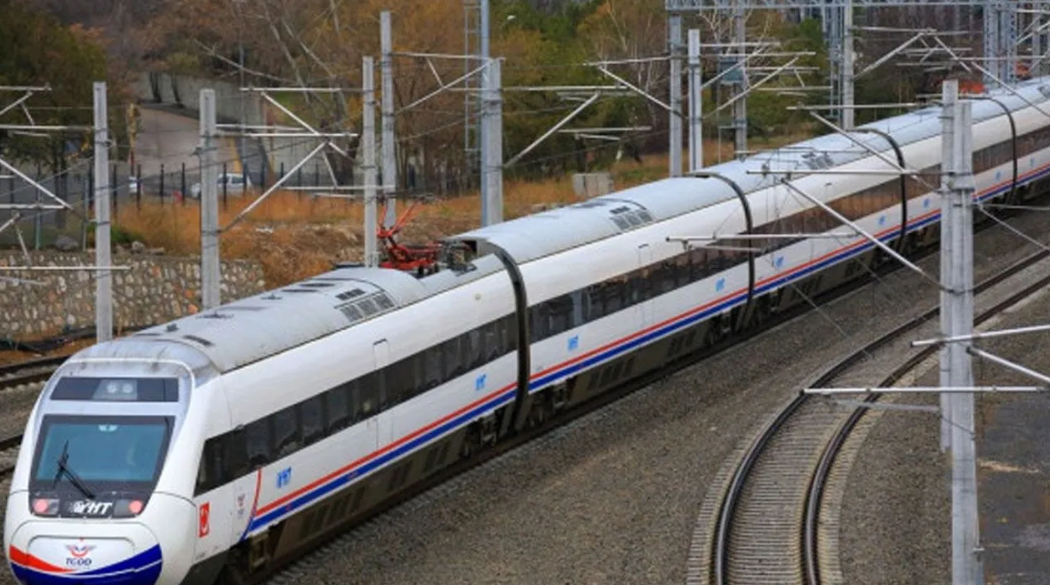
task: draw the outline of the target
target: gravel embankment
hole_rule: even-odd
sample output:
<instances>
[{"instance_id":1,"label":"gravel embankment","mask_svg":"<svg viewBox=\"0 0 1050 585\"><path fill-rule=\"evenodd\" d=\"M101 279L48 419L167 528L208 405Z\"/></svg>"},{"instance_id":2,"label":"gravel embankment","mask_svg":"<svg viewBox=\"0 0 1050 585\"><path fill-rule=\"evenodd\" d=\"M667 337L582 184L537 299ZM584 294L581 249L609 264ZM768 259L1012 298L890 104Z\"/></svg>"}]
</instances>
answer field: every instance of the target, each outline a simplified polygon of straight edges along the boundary
<instances>
[{"instance_id":1,"label":"gravel embankment","mask_svg":"<svg viewBox=\"0 0 1050 585\"><path fill-rule=\"evenodd\" d=\"M447 483L355 530L324 551L323 557L300 565L281 582L305 584L412 584L475 583L643 584L684 582L685 560L698 511L711 479L739 442L749 439L755 427L825 365L938 300L936 289L915 275L899 271L877 283L696 366L683 371ZM997 229L978 238L978 279L1032 251ZM1037 230L1042 217L1019 219L1022 229ZM920 264L936 275L938 259L932 256ZM898 571L902 563L896 562L883 568ZM916 557L915 566L930 562ZM0 584L12 583L5 574Z\"/></svg>"}]
</instances>

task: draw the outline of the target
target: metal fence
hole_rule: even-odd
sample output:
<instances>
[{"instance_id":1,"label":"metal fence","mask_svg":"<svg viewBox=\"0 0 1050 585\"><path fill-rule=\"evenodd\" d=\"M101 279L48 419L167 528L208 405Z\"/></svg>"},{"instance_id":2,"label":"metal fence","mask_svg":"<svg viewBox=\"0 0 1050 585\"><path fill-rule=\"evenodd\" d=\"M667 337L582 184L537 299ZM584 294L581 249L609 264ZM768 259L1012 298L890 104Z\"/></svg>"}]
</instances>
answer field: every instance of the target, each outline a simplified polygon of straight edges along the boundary
<instances>
[{"instance_id":1,"label":"metal fence","mask_svg":"<svg viewBox=\"0 0 1050 585\"><path fill-rule=\"evenodd\" d=\"M20 210L18 226L29 249L52 248L62 235L78 243L81 248L86 247L88 224L84 221L93 217L94 195L93 175L89 168L76 168L60 176L44 175L39 171L26 173L35 181L71 205L75 211L51 210ZM115 223L119 228L119 212L123 207L147 202L165 205L183 205L196 200L200 192L200 168L181 164L173 168L160 165L159 172L143 175L141 165L134 168L125 163L111 164L111 208ZM1 175L0 180L0 225L10 219L15 211L2 208L4 204L50 203L50 198L28 183L12 175ZM248 186L256 190L285 176L283 164L270 173L260 165L253 168L247 164L237 170L233 164L223 164L220 177L242 175L248 177ZM290 187L311 187L332 185L329 174L322 162L299 169L284 184ZM243 194L243 186L219 179L218 192L221 206L225 208L231 199ZM18 233L11 228L0 233L0 247L17 245Z\"/></svg>"}]
</instances>

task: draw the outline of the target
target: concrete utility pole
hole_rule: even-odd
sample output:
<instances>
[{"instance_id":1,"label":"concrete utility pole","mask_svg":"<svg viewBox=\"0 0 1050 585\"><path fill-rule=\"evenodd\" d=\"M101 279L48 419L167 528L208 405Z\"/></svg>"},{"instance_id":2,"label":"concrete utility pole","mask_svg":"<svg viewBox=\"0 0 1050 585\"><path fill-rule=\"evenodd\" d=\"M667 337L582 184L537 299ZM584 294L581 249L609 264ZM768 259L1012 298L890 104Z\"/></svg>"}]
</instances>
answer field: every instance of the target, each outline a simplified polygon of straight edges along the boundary
<instances>
[{"instance_id":1,"label":"concrete utility pole","mask_svg":"<svg viewBox=\"0 0 1050 585\"><path fill-rule=\"evenodd\" d=\"M1012 85L1016 83L1017 79L1016 65L1017 61L1017 23L1018 14L1017 10L1019 2L1016 0L1008 2L1004 2L1000 4L999 58L1006 58L999 61L1001 69L999 77L1006 83Z\"/></svg>"},{"instance_id":2,"label":"concrete utility pole","mask_svg":"<svg viewBox=\"0 0 1050 585\"><path fill-rule=\"evenodd\" d=\"M841 104L843 108L841 120L843 129L852 130L855 126L854 95L854 47L853 24L853 0L847 0L842 9L843 23L843 31L841 58L842 92Z\"/></svg>"},{"instance_id":3,"label":"concrete utility pole","mask_svg":"<svg viewBox=\"0 0 1050 585\"><path fill-rule=\"evenodd\" d=\"M364 264L368 267L378 267L377 228L375 126L374 64L372 57L366 56L363 60L362 70L363 76L363 116L362 147L364 151L363 160L365 189L364 194Z\"/></svg>"},{"instance_id":4,"label":"concrete utility pole","mask_svg":"<svg viewBox=\"0 0 1050 585\"><path fill-rule=\"evenodd\" d=\"M219 231L217 138L215 90L211 89L201 89L200 95L201 183L201 262L202 306L204 310L217 308L221 302L221 279Z\"/></svg>"},{"instance_id":5,"label":"concrete utility pole","mask_svg":"<svg viewBox=\"0 0 1050 585\"><path fill-rule=\"evenodd\" d=\"M97 341L101 343L113 339L112 285L111 260L110 215L110 185L108 147L107 87L105 82L95 82L93 86L94 118L94 177L95 199L95 241L97 273L96 282L96 319Z\"/></svg>"},{"instance_id":6,"label":"concrete utility pole","mask_svg":"<svg viewBox=\"0 0 1050 585\"><path fill-rule=\"evenodd\" d=\"M503 166L502 153L502 113L500 89L501 85L501 60L489 58L486 69L487 75L483 75L481 132L482 190L482 210L481 225L488 226L501 222L503 217L502 170Z\"/></svg>"},{"instance_id":7,"label":"concrete utility pole","mask_svg":"<svg viewBox=\"0 0 1050 585\"><path fill-rule=\"evenodd\" d=\"M669 177L682 177L682 107L681 82L682 64L681 59L682 29L682 17L680 13L671 13L668 18L668 41L670 58L669 135Z\"/></svg>"},{"instance_id":8,"label":"concrete utility pole","mask_svg":"<svg viewBox=\"0 0 1050 585\"><path fill-rule=\"evenodd\" d=\"M744 0L737 0L733 8L733 17L734 27L733 42L737 44L737 51L739 64L738 73L740 80L734 93L734 99L748 91L748 79L746 71L746 28ZM746 97L741 97L733 103L733 125L735 133L735 157L739 159L744 158L747 147L747 108Z\"/></svg>"},{"instance_id":9,"label":"concrete utility pole","mask_svg":"<svg viewBox=\"0 0 1050 585\"><path fill-rule=\"evenodd\" d=\"M1045 33L1041 31L1042 21L1042 14L1040 10L1041 6L1033 3L1032 8L1034 12L1031 16L1032 20L1031 28L1032 32L1031 41L1031 56L1029 68L1031 76L1038 77L1042 75L1042 56L1043 38Z\"/></svg>"},{"instance_id":10,"label":"concrete utility pole","mask_svg":"<svg viewBox=\"0 0 1050 585\"><path fill-rule=\"evenodd\" d=\"M392 227L396 222L396 201L394 197L396 186L396 160L394 127L395 123L394 105L393 58L391 12L384 10L381 14L381 57L380 66L381 70L382 112L382 159L383 191L387 206L384 221L384 227Z\"/></svg>"},{"instance_id":11,"label":"concrete utility pole","mask_svg":"<svg viewBox=\"0 0 1050 585\"><path fill-rule=\"evenodd\" d=\"M982 10L983 42L984 55L987 70L1002 79L1000 63L997 59L999 52L999 13L998 0L986 0ZM996 83L992 76L986 74L983 81L985 86L989 88L993 87Z\"/></svg>"},{"instance_id":12,"label":"concrete utility pole","mask_svg":"<svg viewBox=\"0 0 1050 585\"><path fill-rule=\"evenodd\" d=\"M689 73L688 78L689 140L690 172L694 172L703 168L702 115L702 70L700 58L700 29L689 29L688 34L688 61Z\"/></svg>"},{"instance_id":13,"label":"concrete utility pole","mask_svg":"<svg viewBox=\"0 0 1050 585\"><path fill-rule=\"evenodd\" d=\"M943 86L942 180L941 257L941 317L942 333L945 338L973 335L973 222L972 199L975 189L972 172L972 103L958 100L958 80L946 80ZM942 441L948 433L952 460L952 585L983 585L983 572L979 540L974 427L974 392L941 393ZM969 350L973 342L946 343L940 354L940 383L942 387L973 388L974 384Z\"/></svg>"}]
</instances>

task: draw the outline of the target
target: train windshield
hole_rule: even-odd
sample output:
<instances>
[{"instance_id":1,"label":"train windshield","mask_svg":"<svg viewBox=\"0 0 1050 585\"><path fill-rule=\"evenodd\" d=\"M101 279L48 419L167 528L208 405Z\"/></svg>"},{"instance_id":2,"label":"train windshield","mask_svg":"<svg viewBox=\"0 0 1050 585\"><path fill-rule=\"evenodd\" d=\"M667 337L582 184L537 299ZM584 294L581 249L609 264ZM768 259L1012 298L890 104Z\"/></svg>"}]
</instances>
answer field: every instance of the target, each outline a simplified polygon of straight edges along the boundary
<instances>
[{"instance_id":1,"label":"train windshield","mask_svg":"<svg viewBox=\"0 0 1050 585\"><path fill-rule=\"evenodd\" d=\"M161 469L173 422L172 417L144 416L84 416L48 415L44 418L32 473L34 487L50 489L68 481L68 487L82 491L118 491L151 487L156 481Z\"/></svg>"}]
</instances>

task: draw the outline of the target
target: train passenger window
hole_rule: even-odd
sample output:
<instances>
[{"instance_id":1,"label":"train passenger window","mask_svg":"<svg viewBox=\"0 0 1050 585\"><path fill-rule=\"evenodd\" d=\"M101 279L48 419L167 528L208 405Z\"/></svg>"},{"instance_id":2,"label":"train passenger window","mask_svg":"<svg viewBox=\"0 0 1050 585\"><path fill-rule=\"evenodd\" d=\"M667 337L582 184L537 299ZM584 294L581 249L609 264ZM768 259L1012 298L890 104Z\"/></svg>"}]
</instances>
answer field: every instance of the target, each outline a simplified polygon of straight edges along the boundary
<instances>
[{"instance_id":1,"label":"train passenger window","mask_svg":"<svg viewBox=\"0 0 1050 585\"><path fill-rule=\"evenodd\" d=\"M676 279L675 288L680 288L688 285L692 280L691 274L690 257L688 251L674 256L673 261L676 265L675 271Z\"/></svg>"},{"instance_id":2,"label":"train passenger window","mask_svg":"<svg viewBox=\"0 0 1050 585\"><path fill-rule=\"evenodd\" d=\"M481 328L475 328L467 333L466 339L469 350L468 352L470 368L473 369L481 366L484 362L484 355Z\"/></svg>"},{"instance_id":3,"label":"train passenger window","mask_svg":"<svg viewBox=\"0 0 1050 585\"><path fill-rule=\"evenodd\" d=\"M401 360L384 368L383 367L384 381L384 394L383 398L386 403L398 403L405 399L406 376L408 375L406 365L410 358Z\"/></svg>"},{"instance_id":4,"label":"train passenger window","mask_svg":"<svg viewBox=\"0 0 1050 585\"><path fill-rule=\"evenodd\" d=\"M584 318L585 322L589 322L594 321L603 317L603 294L602 289L603 285L601 283L590 286L584 292L587 298L586 306L587 308Z\"/></svg>"},{"instance_id":5,"label":"train passenger window","mask_svg":"<svg viewBox=\"0 0 1050 585\"><path fill-rule=\"evenodd\" d=\"M544 302L529 308L530 341L533 343L543 340L550 336L549 329L549 305Z\"/></svg>"},{"instance_id":6,"label":"train passenger window","mask_svg":"<svg viewBox=\"0 0 1050 585\"><path fill-rule=\"evenodd\" d=\"M441 343L441 352L443 356L444 368L444 374L443 379L446 381L462 375L465 370L463 366L462 355L460 348L460 340L458 336Z\"/></svg>"},{"instance_id":7,"label":"train passenger window","mask_svg":"<svg viewBox=\"0 0 1050 585\"><path fill-rule=\"evenodd\" d=\"M325 432L323 405L321 395L306 400L299 404L299 417L301 422L302 432L302 441L304 446L310 445L323 437Z\"/></svg>"},{"instance_id":8,"label":"train passenger window","mask_svg":"<svg viewBox=\"0 0 1050 585\"><path fill-rule=\"evenodd\" d=\"M412 385L408 397L411 398L423 392L426 388L425 378L426 376L426 363L425 352L420 352L411 357L412 371Z\"/></svg>"},{"instance_id":9,"label":"train passenger window","mask_svg":"<svg viewBox=\"0 0 1050 585\"><path fill-rule=\"evenodd\" d=\"M620 310L623 305L623 300L622 296L624 291L624 283L617 281L608 281L602 290L603 296L603 311L604 315L610 315Z\"/></svg>"},{"instance_id":10,"label":"train passenger window","mask_svg":"<svg viewBox=\"0 0 1050 585\"><path fill-rule=\"evenodd\" d=\"M496 322L492 322L483 326L482 331L484 342L484 349L486 357L485 361L489 362L494 360L501 355L499 341L497 326Z\"/></svg>"},{"instance_id":11,"label":"train passenger window","mask_svg":"<svg viewBox=\"0 0 1050 585\"><path fill-rule=\"evenodd\" d=\"M514 351L517 347L517 322L512 314L498 320L498 330L500 341L500 351L498 355L501 356Z\"/></svg>"},{"instance_id":12,"label":"train passenger window","mask_svg":"<svg viewBox=\"0 0 1050 585\"><path fill-rule=\"evenodd\" d=\"M204 445L199 466L195 490L195 496L215 488L223 483L223 473L221 441L223 436L209 438Z\"/></svg>"},{"instance_id":13,"label":"train passenger window","mask_svg":"<svg viewBox=\"0 0 1050 585\"><path fill-rule=\"evenodd\" d=\"M245 441L249 463L254 468L265 466L270 462L270 439L269 418L264 418L246 425L244 429Z\"/></svg>"},{"instance_id":14,"label":"train passenger window","mask_svg":"<svg viewBox=\"0 0 1050 585\"><path fill-rule=\"evenodd\" d=\"M706 261L707 251L702 248L696 248L689 251L689 260L691 267L691 280L695 282L706 277L706 269L707 271Z\"/></svg>"},{"instance_id":15,"label":"train passenger window","mask_svg":"<svg viewBox=\"0 0 1050 585\"><path fill-rule=\"evenodd\" d=\"M555 335L571 329L573 325L573 312L574 312L572 295L564 295L548 301L549 313L549 329L550 335Z\"/></svg>"},{"instance_id":16,"label":"train passenger window","mask_svg":"<svg viewBox=\"0 0 1050 585\"><path fill-rule=\"evenodd\" d=\"M272 414L272 452L276 460L298 450L300 442L298 420L295 406L294 405Z\"/></svg>"},{"instance_id":17,"label":"train passenger window","mask_svg":"<svg viewBox=\"0 0 1050 585\"><path fill-rule=\"evenodd\" d=\"M442 354L440 346L427 349L424 353L425 366L424 375L425 389L429 389L435 387L441 383L442 379Z\"/></svg>"},{"instance_id":18,"label":"train passenger window","mask_svg":"<svg viewBox=\"0 0 1050 585\"><path fill-rule=\"evenodd\" d=\"M378 411L379 399L379 389L375 374L368 374L360 380L360 385L355 389L357 390L354 403L355 409L355 419L358 420L372 416Z\"/></svg>"},{"instance_id":19,"label":"train passenger window","mask_svg":"<svg viewBox=\"0 0 1050 585\"><path fill-rule=\"evenodd\" d=\"M376 371L372 375L374 378L374 383L377 390L378 403L378 411L386 410L390 405L390 400L387 389L387 374L390 369L389 366Z\"/></svg>"},{"instance_id":20,"label":"train passenger window","mask_svg":"<svg viewBox=\"0 0 1050 585\"><path fill-rule=\"evenodd\" d=\"M457 336L460 353L460 360L462 371L465 372L473 369L472 360L471 362L472 354L468 333L464 333Z\"/></svg>"},{"instance_id":21,"label":"train passenger window","mask_svg":"<svg viewBox=\"0 0 1050 585\"><path fill-rule=\"evenodd\" d=\"M325 404L328 418L326 431L328 435L336 433L349 425L351 418L351 411L349 397L349 388L357 382L355 381L340 386L330 390L325 393Z\"/></svg>"},{"instance_id":22,"label":"train passenger window","mask_svg":"<svg viewBox=\"0 0 1050 585\"><path fill-rule=\"evenodd\" d=\"M251 470L251 466L246 449L245 433L241 430L235 430L224 435L223 442L223 463L224 467L223 471L224 483L228 482L248 474Z\"/></svg>"}]
</instances>

